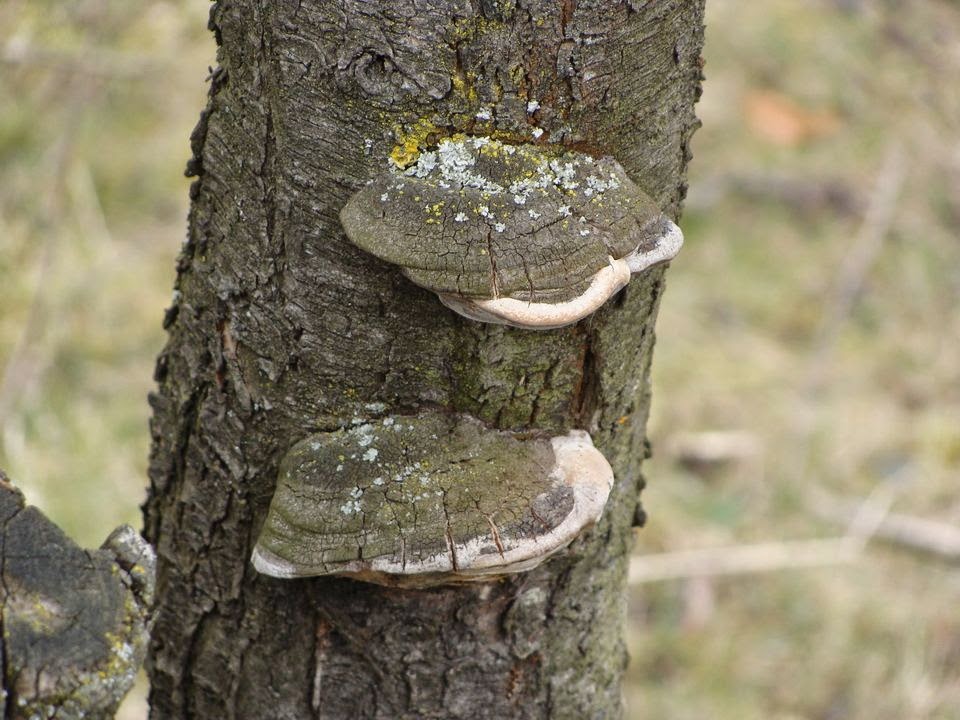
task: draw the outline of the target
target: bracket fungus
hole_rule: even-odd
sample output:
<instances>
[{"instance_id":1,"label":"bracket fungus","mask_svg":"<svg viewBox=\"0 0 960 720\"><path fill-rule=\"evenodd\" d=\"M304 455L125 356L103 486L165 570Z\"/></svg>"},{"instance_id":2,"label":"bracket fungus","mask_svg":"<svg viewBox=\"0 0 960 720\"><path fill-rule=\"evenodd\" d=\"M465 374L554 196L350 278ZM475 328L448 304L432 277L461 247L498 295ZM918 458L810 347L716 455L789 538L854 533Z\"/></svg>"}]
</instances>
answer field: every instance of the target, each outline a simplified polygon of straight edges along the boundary
<instances>
[{"instance_id":1,"label":"bracket fungus","mask_svg":"<svg viewBox=\"0 0 960 720\"><path fill-rule=\"evenodd\" d=\"M353 195L339 214L349 241L380 259L396 264L411 281L436 293L443 303L468 319L532 329L551 329L569 325L589 315L628 283L632 275L673 259L683 243L682 232L628 176L616 160L529 144L512 145L485 137L454 136L440 141L436 149L420 153L413 163L403 168L394 166Z\"/></svg>"},{"instance_id":2,"label":"bracket fungus","mask_svg":"<svg viewBox=\"0 0 960 720\"><path fill-rule=\"evenodd\" d=\"M281 578L339 574L384 585L415 587L484 580L531 569L563 548L600 517L613 482L613 472L586 432L577 430L550 438L488 429L470 417L430 412L416 416L396 416L342 430L313 434L292 447L281 462L277 488L251 560L260 573Z\"/></svg>"}]
</instances>

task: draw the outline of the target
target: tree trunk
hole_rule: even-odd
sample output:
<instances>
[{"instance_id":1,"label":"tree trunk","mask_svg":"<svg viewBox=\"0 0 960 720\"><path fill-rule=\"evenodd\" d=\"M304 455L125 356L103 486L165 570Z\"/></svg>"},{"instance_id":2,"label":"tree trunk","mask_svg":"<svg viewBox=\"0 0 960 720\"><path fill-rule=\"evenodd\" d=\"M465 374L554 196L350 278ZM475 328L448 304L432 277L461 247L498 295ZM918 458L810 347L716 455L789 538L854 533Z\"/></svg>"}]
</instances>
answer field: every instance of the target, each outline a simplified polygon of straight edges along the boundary
<instances>
[{"instance_id":1,"label":"tree trunk","mask_svg":"<svg viewBox=\"0 0 960 720\"><path fill-rule=\"evenodd\" d=\"M24 498L0 469L0 695L0 716L5 720L25 720L37 718L111 718L133 683L147 650L154 582L154 555L148 544L128 524L115 529L98 550L83 550L36 508L26 505Z\"/></svg>"},{"instance_id":2,"label":"tree trunk","mask_svg":"<svg viewBox=\"0 0 960 720\"><path fill-rule=\"evenodd\" d=\"M641 489L654 318L664 279L660 268L640 276L594 316L569 328L536 332L466 321L388 266L347 243L337 215L352 193L385 167L390 154L459 131L530 141L533 123L547 131L542 140L613 158L674 218L679 211L701 77L702 0L629 1L521 0L277 1L221 0L212 9L211 24L220 48L207 107L192 137L192 207L174 301L165 322L171 337L157 364L150 496L145 506L146 536L157 546L159 608L149 663L153 718L613 718L620 715L626 563ZM277 580L257 574L248 559L269 505L282 455L305 435L388 414L413 414L426 407L461 411L498 428L587 429L614 469L617 478L601 523L557 557L528 573L495 582L421 590L390 589L344 579Z\"/></svg>"}]
</instances>

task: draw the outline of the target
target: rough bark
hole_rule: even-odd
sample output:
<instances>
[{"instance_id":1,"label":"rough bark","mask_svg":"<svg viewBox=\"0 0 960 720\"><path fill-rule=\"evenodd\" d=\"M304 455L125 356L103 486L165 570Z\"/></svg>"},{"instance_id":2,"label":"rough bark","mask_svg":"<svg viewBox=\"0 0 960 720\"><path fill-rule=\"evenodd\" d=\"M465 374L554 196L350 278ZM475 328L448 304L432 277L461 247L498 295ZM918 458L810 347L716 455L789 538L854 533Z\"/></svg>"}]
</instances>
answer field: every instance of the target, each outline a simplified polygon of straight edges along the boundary
<instances>
[{"instance_id":1,"label":"rough bark","mask_svg":"<svg viewBox=\"0 0 960 720\"><path fill-rule=\"evenodd\" d=\"M626 560L640 491L654 317L664 281L661 268L642 275L590 319L562 330L535 332L470 322L441 307L436 297L346 241L337 215L352 193L394 160L455 131L529 141L533 123L545 130L543 141L618 159L632 178L674 218L680 209L701 72L702 0L647 2L512 0L285 1L223 0L214 6L210 21L220 47L208 105L192 138L192 207L174 303L165 321L171 337L157 365L150 496L145 507L146 532L158 549L158 617L149 664L153 718L614 718L620 714ZM570 549L529 573L494 583L420 590L384 588L344 579L277 580L257 575L248 559L267 510L283 453L305 436L388 415L415 414L422 407L470 414L493 428L589 431L614 468L616 480L602 523Z\"/></svg>"},{"instance_id":2,"label":"rough bark","mask_svg":"<svg viewBox=\"0 0 960 720\"><path fill-rule=\"evenodd\" d=\"M64 720L110 718L133 683L147 650L149 612L153 599L154 556L152 550L130 526L122 526L113 532L98 551L82 550L36 508L25 506L24 498L0 470L0 688L0 717L5 719L60 718Z\"/></svg>"}]
</instances>

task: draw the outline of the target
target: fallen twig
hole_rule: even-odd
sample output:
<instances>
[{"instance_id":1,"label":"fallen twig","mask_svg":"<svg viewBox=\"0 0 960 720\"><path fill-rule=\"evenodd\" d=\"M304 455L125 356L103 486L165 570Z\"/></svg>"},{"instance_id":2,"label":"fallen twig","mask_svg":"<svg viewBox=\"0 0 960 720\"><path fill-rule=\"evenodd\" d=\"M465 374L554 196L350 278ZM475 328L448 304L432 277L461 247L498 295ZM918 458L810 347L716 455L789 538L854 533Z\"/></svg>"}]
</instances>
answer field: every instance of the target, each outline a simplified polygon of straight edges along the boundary
<instances>
[{"instance_id":1,"label":"fallen twig","mask_svg":"<svg viewBox=\"0 0 960 720\"><path fill-rule=\"evenodd\" d=\"M960 528L941 522L898 513L885 513L872 532L873 536L914 551L936 556L950 562L960 562ZM819 502L813 505L814 512L824 519L840 523L849 523L857 512L855 503L844 500L834 500L829 502Z\"/></svg>"},{"instance_id":2,"label":"fallen twig","mask_svg":"<svg viewBox=\"0 0 960 720\"><path fill-rule=\"evenodd\" d=\"M863 554L864 540L853 535L835 538L717 547L635 556L630 559L628 583L634 585L651 582L694 577L745 574L846 564L857 561Z\"/></svg>"},{"instance_id":3,"label":"fallen twig","mask_svg":"<svg viewBox=\"0 0 960 720\"><path fill-rule=\"evenodd\" d=\"M782 570L829 566L854 562L861 558L868 543L884 522L895 493L888 486L880 486L861 502L849 504L849 513L844 520L848 530L845 536L821 539L777 542L686 550L633 557L630 562L628 584L637 584L672 579L767 572Z\"/></svg>"}]
</instances>

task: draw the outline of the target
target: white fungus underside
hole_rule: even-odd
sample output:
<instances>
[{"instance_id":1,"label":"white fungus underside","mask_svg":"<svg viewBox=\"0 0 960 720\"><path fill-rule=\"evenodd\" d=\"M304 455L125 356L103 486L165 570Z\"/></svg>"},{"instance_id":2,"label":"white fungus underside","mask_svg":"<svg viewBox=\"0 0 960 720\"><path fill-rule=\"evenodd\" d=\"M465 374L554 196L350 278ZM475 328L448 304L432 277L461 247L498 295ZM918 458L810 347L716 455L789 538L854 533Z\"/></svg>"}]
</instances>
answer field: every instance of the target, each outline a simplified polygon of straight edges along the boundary
<instances>
[{"instance_id":1,"label":"white fungus underside","mask_svg":"<svg viewBox=\"0 0 960 720\"><path fill-rule=\"evenodd\" d=\"M495 543L491 536L482 536L416 562L401 563L390 558L373 558L369 560L344 563L336 569L335 574L366 577L380 575L394 576L443 575L445 581L481 581L490 577L531 570L565 547L585 529L599 520L614 480L612 470L606 459L593 445L589 435L585 431L574 430L566 435L553 438L551 442L556 460L551 476L554 482L566 484L573 490L573 508L558 526L542 535L531 538L499 537L503 547L502 553L481 552ZM294 565L258 545L253 551L251 561L259 573L274 577L286 579L318 575L315 568Z\"/></svg>"},{"instance_id":2,"label":"white fungus underside","mask_svg":"<svg viewBox=\"0 0 960 720\"><path fill-rule=\"evenodd\" d=\"M555 329L572 324L593 313L615 294L628 284L632 275L671 260L677 255L683 243L683 236L679 227L671 221L668 231L659 240L655 248L649 251L635 250L622 259L609 258L609 265L596 273L584 293L570 300L559 303L541 303L507 297L487 300L476 300L449 293L436 293L442 303L462 316L475 321L506 325L528 329Z\"/></svg>"}]
</instances>

